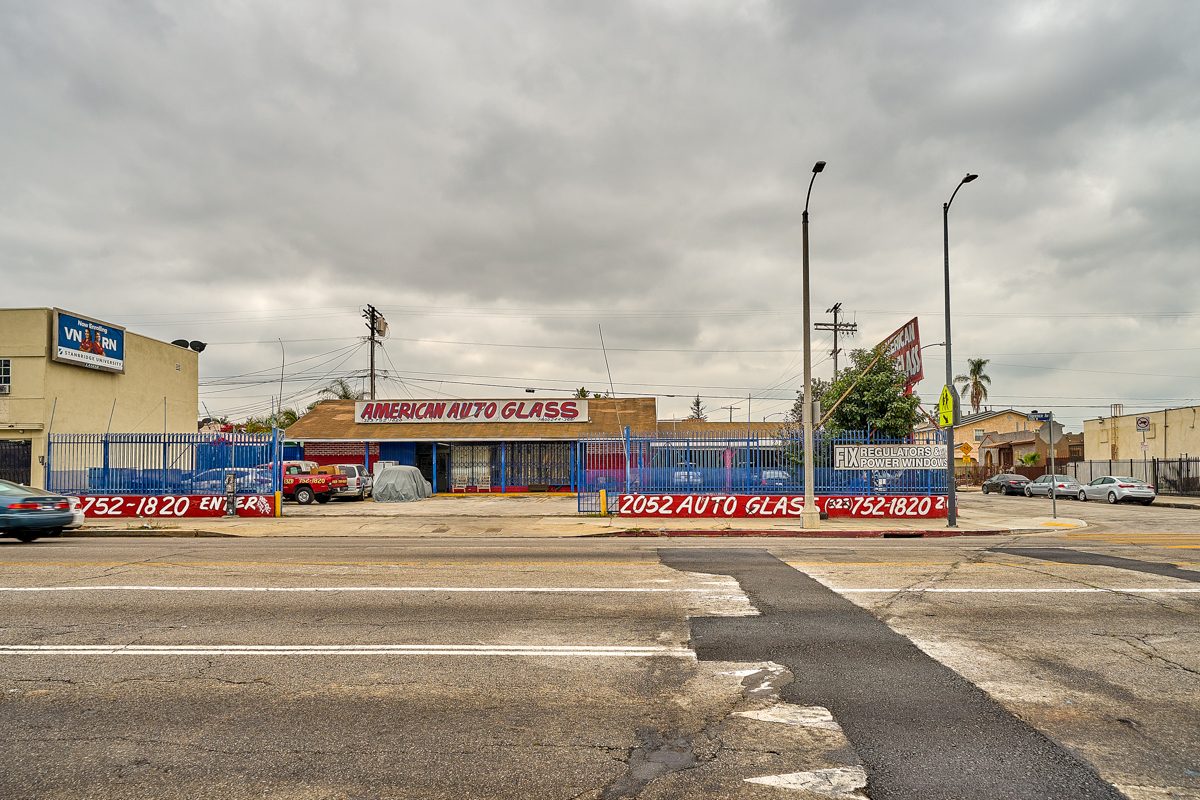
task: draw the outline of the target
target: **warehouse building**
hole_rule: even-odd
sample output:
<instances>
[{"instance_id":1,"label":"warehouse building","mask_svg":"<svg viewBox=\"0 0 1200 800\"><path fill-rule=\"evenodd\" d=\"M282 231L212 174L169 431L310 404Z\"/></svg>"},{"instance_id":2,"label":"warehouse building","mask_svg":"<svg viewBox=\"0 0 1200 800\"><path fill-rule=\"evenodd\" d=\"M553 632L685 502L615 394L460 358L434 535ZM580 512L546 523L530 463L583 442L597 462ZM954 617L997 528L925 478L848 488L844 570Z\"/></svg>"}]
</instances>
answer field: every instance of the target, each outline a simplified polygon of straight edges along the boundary
<instances>
[{"instance_id":1,"label":"warehouse building","mask_svg":"<svg viewBox=\"0 0 1200 800\"><path fill-rule=\"evenodd\" d=\"M191 349L130 333L115 325L55 308L0 309L0 478L43 488L44 484L47 436L55 434L122 432L127 433L195 433L198 398L198 354Z\"/></svg>"},{"instance_id":2,"label":"warehouse building","mask_svg":"<svg viewBox=\"0 0 1200 800\"><path fill-rule=\"evenodd\" d=\"M619 439L626 428L636 433L677 431L717 433L727 429L743 436L748 430L778 432L778 423L718 423L658 420L656 398L554 398L528 397L503 399L438 399L371 401L325 400L286 430L288 440L299 443L304 458L321 464L394 462L418 467L438 492L570 491L579 456L575 443L599 437L611 437L599 450L612 449L607 460L623 464L623 448L612 437ZM589 458L605 460L605 455L593 446Z\"/></svg>"}]
</instances>

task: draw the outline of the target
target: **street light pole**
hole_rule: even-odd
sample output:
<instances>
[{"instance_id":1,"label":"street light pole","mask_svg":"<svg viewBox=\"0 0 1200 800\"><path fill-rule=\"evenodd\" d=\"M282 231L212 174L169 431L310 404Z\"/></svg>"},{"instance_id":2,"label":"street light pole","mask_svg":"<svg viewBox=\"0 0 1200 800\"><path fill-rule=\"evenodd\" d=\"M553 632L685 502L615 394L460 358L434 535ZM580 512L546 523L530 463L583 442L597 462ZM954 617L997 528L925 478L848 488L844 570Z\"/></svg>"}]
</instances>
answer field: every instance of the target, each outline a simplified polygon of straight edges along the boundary
<instances>
[{"instance_id":1,"label":"street light pole","mask_svg":"<svg viewBox=\"0 0 1200 800\"><path fill-rule=\"evenodd\" d=\"M804 382L803 433L804 473L804 504L802 514L802 527L806 529L816 529L820 527L820 513L816 506L814 489L815 471L813 445L814 435L812 377L809 260L809 201L816 174L822 172L826 165L826 161L817 161L813 168L802 218L802 245L803 341L804 361L803 378Z\"/></svg>"},{"instance_id":2,"label":"street light pole","mask_svg":"<svg viewBox=\"0 0 1200 800\"><path fill-rule=\"evenodd\" d=\"M943 205L944 261L945 307L946 385L955 401L954 412L951 416L950 424L946 426L947 452L947 487L948 527L957 527L956 492L956 477L954 447L954 425L957 421L958 399L953 384L949 255L948 230L948 211L958 191L964 184L974 181L979 175L968 173L960 182L952 194L950 200Z\"/></svg>"}]
</instances>

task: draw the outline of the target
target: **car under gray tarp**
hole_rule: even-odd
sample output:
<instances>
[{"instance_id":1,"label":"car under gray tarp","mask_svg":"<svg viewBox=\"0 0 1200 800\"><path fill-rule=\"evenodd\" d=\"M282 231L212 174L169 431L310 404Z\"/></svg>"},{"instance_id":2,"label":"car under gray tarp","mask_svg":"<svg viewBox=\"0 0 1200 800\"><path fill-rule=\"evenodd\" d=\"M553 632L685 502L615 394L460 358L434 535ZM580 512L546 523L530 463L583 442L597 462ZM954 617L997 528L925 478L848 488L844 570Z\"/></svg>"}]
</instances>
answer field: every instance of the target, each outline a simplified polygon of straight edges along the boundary
<instances>
[{"instance_id":1,"label":"car under gray tarp","mask_svg":"<svg viewBox=\"0 0 1200 800\"><path fill-rule=\"evenodd\" d=\"M375 478L373 492L374 502L410 502L430 498L432 494L432 486L423 476L418 468L411 466L388 466Z\"/></svg>"}]
</instances>

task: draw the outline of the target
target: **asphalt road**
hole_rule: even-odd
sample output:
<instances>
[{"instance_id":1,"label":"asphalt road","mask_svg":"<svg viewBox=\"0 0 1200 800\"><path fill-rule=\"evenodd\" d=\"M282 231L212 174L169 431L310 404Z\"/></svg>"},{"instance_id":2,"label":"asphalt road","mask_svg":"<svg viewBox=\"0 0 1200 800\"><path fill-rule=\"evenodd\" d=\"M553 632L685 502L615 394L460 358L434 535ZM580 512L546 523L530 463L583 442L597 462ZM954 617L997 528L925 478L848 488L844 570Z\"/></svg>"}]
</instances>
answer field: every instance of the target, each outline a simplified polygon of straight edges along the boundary
<instances>
[{"instance_id":1,"label":"asphalt road","mask_svg":"<svg viewBox=\"0 0 1200 800\"><path fill-rule=\"evenodd\" d=\"M693 540L69 539L0 545L0 798L525 798L826 797L861 789L873 798L1004 797L1200 798L1200 582L1200 512L1085 505L1091 528L1035 536L916 540ZM1048 503L1024 498L971 498L970 502Z\"/></svg>"}]
</instances>

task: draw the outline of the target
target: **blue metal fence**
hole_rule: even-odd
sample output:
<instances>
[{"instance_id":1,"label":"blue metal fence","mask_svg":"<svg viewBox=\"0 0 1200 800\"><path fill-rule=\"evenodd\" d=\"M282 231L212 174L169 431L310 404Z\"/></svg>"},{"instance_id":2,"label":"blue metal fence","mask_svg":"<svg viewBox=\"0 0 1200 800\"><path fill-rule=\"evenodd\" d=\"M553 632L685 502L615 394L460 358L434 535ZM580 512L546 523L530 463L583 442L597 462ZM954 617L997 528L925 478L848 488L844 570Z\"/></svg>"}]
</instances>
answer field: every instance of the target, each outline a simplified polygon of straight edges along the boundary
<instances>
[{"instance_id":1,"label":"blue metal fence","mask_svg":"<svg viewBox=\"0 0 1200 800\"><path fill-rule=\"evenodd\" d=\"M580 513L600 513L599 490L604 489L609 494L691 494L714 493L763 494L799 494L804 492L804 461L801 437L753 433L743 436L727 433L630 433L627 428L625 437L601 436L583 439L578 443L575 464ZM899 440L884 438L865 432L840 432L833 434L817 431L814 435L815 494L823 495L929 495L946 493L946 469L860 470L835 469L832 461L835 445L945 444L944 435L939 431Z\"/></svg>"},{"instance_id":2,"label":"blue metal fence","mask_svg":"<svg viewBox=\"0 0 1200 800\"><path fill-rule=\"evenodd\" d=\"M120 495L225 495L225 473L235 473L238 494L272 494L281 487L282 431L277 430L270 434L55 434L50 436L45 470L47 489L58 493Z\"/></svg>"}]
</instances>

